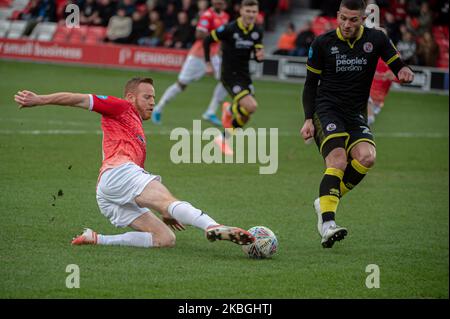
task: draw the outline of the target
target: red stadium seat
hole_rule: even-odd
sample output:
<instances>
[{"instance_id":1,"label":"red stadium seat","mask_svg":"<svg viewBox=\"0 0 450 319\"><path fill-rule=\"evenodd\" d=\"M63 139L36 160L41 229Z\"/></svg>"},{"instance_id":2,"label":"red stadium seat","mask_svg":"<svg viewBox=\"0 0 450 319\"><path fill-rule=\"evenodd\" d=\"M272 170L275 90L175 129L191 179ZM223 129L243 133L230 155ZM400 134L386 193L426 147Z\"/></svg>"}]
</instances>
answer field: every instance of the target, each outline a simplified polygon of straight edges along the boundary
<instances>
[{"instance_id":1,"label":"red stadium seat","mask_svg":"<svg viewBox=\"0 0 450 319\"><path fill-rule=\"evenodd\" d=\"M81 26L78 28L72 28L72 30L70 35L70 39L69 41L74 44L79 44L84 42L88 29L88 27L86 26Z\"/></svg>"},{"instance_id":2,"label":"red stadium seat","mask_svg":"<svg viewBox=\"0 0 450 319\"><path fill-rule=\"evenodd\" d=\"M11 6L12 2L12 0L0 0L0 7L2 7L7 8Z\"/></svg>"},{"instance_id":3,"label":"red stadium seat","mask_svg":"<svg viewBox=\"0 0 450 319\"><path fill-rule=\"evenodd\" d=\"M58 42L67 42L69 39L70 34L72 30L73 29L68 28L64 25L59 25L53 37L53 41Z\"/></svg>"},{"instance_id":4,"label":"red stadium seat","mask_svg":"<svg viewBox=\"0 0 450 319\"><path fill-rule=\"evenodd\" d=\"M86 44L92 44L101 43L104 41L106 34L106 29L105 27L97 26L90 26L88 29L87 34L85 40Z\"/></svg>"}]
</instances>

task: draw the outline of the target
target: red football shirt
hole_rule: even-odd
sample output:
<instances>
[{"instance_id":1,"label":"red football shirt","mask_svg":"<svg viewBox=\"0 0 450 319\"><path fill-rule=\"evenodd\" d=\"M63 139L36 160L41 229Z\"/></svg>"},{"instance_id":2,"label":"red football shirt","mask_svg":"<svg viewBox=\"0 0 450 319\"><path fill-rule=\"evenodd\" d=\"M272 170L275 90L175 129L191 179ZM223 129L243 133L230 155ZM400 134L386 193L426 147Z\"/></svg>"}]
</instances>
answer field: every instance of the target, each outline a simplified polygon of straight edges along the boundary
<instances>
[{"instance_id":1,"label":"red football shirt","mask_svg":"<svg viewBox=\"0 0 450 319\"><path fill-rule=\"evenodd\" d=\"M102 144L103 158L102 165L100 169L100 176L105 170L116 167L127 162L132 162L143 168L146 157L146 140L141 117L133 105L125 100L110 96L90 95L90 110L102 114L101 125L103 133L103 140Z\"/></svg>"},{"instance_id":2,"label":"red football shirt","mask_svg":"<svg viewBox=\"0 0 450 319\"><path fill-rule=\"evenodd\" d=\"M386 63L381 59L379 59L377 66L375 75L371 87L370 96L375 103L380 104L384 103L385 98L389 91L393 81L389 76L389 73L393 73L392 72Z\"/></svg>"},{"instance_id":3,"label":"red football shirt","mask_svg":"<svg viewBox=\"0 0 450 319\"><path fill-rule=\"evenodd\" d=\"M197 30L203 31L209 33L224 24L228 23L229 19L229 15L224 10L219 14L215 12L213 8L208 8L200 17L196 27ZM203 40L196 40L188 54L202 58L204 57L203 44ZM211 56L217 54L219 49L219 43L213 43L211 46Z\"/></svg>"}]
</instances>

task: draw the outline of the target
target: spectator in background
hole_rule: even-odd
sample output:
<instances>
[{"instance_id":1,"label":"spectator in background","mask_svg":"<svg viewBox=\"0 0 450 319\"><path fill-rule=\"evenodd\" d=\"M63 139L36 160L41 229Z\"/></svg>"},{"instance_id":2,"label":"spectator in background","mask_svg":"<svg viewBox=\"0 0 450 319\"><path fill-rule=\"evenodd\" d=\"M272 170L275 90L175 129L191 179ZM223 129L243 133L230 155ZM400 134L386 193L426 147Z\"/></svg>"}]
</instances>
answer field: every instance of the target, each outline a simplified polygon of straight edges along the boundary
<instances>
[{"instance_id":1,"label":"spectator in background","mask_svg":"<svg viewBox=\"0 0 450 319\"><path fill-rule=\"evenodd\" d=\"M114 16L116 12L116 3L111 1L112 0L99 0L98 3L98 17L95 24L100 25L105 27L109 24L108 23L112 16Z\"/></svg>"},{"instance_id":2,"label":"spectator in background","mask_svg":"<svg viewBox=\"0 0 450 319\"><path fill-rule=\"evenodd\" d=\"M437 17L435 21L436 25L447 25L448 27L449 15L449 0L437 0L433 10L437 12Z\"/></svg>"},{"instance_id":3,"label":"spectator in background","mask_svg":"<svg viewBox=\"0 0 450 319\"><path fill-rule=\"evenodd\" d=\"M144 46L148 46L153 47L158 46L162 44L164 40L164 25L160 18L159 11L154 10L149 13L149 23L148 27L146 31L140 39L138 39L138 44Z\"/></svg>"},{"instance_id":4,"label":"spectator in background","mask_svg":"<svg viewBox=\"0 0 450 319\"><path fill-rule=\"evenodd\" d=\"M94 22L98 22L98 8L97 4L95 0L87 0L81 5L80 10L80 23L86 25L90 25L97 24Z\"/></svg>"},{"instance_id":5,"label":"spectator in background","mask_svg":"<svg viewBox=\"0 0 450 319\"><path fill-rule=\"evenodd\" d=\"M394 15L390 12L386 11L384 16L385 20L384 23L384 27L386 30L389 38L391 39L393 43L397 43L401 40L401 35L398 22L395 19Z\"/></svg>"},{"instance_id":6,"label":"spectator in background","mask_svg":"<svg viewBox=\"0 0 450 319\"><path fill-rule=\"evenodd\" d=\"M119 6L119 8L123 9L125 12L126 16L131 17L134 11L135 13L136 9L135 2L134 0L121 0Z\"/></svg>"},{"instance_id":7,"label":"spectator in background","mask_svg":"<svg viewBox=\"0 0 450 319\"><path fill-rule=\"evenodd\" d=\"M407 31L403 33L402 38L397 44L397 48L404 62L409 65L416 65L417 63L417 59L416 54L417 46L415 41L414 40L412 33L408 31Z\"/></svg>"},{"instance_id":8,"label":"spectator in background","mask_svg":"<svg viewBox=\"0 0 450 319\"><path fill-rule=\"evenodd\" d=\"M304 57L307 56L310 47L315 38L315 34L312 30L312 22L307 22L304 27L300 29L295 43L296 47L293 55L298 56Z\"/></svg>"},{"instance_id":9,"label":"spectator in background","mask_svg":"<svg viewBox=\"0 0 450 319\"><path fill-rule=\"evenodd\" d=\"M119 8L116 15L111 18L108 24L107 28L106 37L106 41L109 41L119 43L127 43L130 35L132 31L132 24L133 22L131 17L126 16L126 12L123 8Z\"/></svg>"},{"instance_id":10,"label":"spectator in background","mask_svg":"<svg viewBox=\"0 0 450 319\"><path fill-rule=\"evenodd\" d=\"M163 19L164 26L166 30L170 30L176 26L177 22L177 12L175 4L173 2L169 2L163 15Z\"/></svg>"},{"instance_id":11,"label":"spectator in background","mask_svg":"<svg viewBox=\"0 0 450 319\"><path fill-rule=\"evenodd\" d=\"M278 4L278 0L259 0L259 8L262 13L263 13L264 17L264 27L265 31L273 31L274 29L274 17L277 12Z\"/></svg>"},{"instance_id":12,"label":"spectator in background","mask_svg":"<svg viewBox=\"0 0 450 319\"><path fill-rule=\"evenodd\" d=\"M138 40L147 34L148 32L149 19L147 15L144 15L141 11L137 10L133 13L132 18L132 30L128 40L128 43L134 44L138 44Z\"/></svg>"},{"instance_id":13,"label":"spectator in background","mask_svg":"<svg viewBox=\"0 0 450 319\"><path fill-rule=\"evenodd\" d=\"M195 3L194 4L192 0L182 0L181 8L181 12L182 11L186 12L188 16L188 20L191 21L197 16L197 7Z\"/></svg>"},{"instance_id":14,"label":"spectator in background","mask_svg":"<svg viewBox=\"0 0 450 319\"><path fill-rule=\"evenodd\" d=\"M190 48L195 39L194 33L194 29L190 23L187 13L183 11L180 11L177 16L178 18L178 24L175 26L172 39L168 39L165 46L174 48L179 49L183 49Z\"/></svg>"},{"instance_id":15,"label":"spectator in background","mask_svg":"<svg viewBox=\"0 0 450 319\"><path fill-rule=\"evenodd\" d=\"M430 32L425 32L419 40L417 51L418 63L423 66L435 67L437 63L439 55L439 47L435 40Z\"/></svg>"},{"instance_id":16,"label":"spectator in background","mask_svg":"<svg viewBox=\"0 0 450 319\"><path fill-rule=\"evenodd\" d=\"M396 20L396 21L401 22L405 21L406 17L407 17L406 4L406 0L395 0L392 6L392 12Z\"/></svg>"},{"instance_id":17,"label":"spectator in background","mask_svg":"<svg viewBox=\"0 0 450 319\"><path fill-rule=\"evenodd\" d=\"M419 35L423 35L427 32L431 32L432 28L433 19L433 15L427 2L423 2L421 5L420 10L420 15L418 19L419 23L419 27L418 31Z\"/></svg>"},{"instance_id":18,"label":"spectator in background","mask_svg":"<svg viewBox=\"0 0 450 319\"><path fill-rule=\"evenodd\" d=\"M291 55L291 54L295 49L296 48L295 44L297 36L296 32L295 31L295 25L291 22L287 25L287 29L280 37L278 42L278 46L277 50L273 52L273 54L278 55Z\"/></svg>"},{"instance_id":19,"label":"spectator in background","mask_svg":"<svg viewBox=\"0 0 450 319\"><path fill-rule=\"evenodd\" d=\"M208 9L209 5L208 1L206 0L198 0L197 3L197 13L195 18L191 20L191 24L194 28L197 26L200 16Z\"/></svg>"}]
</instances>

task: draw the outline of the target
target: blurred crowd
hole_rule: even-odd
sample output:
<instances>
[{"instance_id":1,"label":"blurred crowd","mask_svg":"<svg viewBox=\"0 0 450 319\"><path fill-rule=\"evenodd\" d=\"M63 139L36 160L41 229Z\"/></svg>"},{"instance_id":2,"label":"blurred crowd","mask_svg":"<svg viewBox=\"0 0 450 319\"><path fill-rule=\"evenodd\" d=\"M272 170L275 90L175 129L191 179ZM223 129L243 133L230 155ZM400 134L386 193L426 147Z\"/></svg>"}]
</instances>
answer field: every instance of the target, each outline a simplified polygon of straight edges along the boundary
<instances>
[{"instance_id":1,"label":"blurred crowd","mask_svg":"<svg viewBox=\"0 0 450 319\"><path fill-rule=\"evenodd\" d=\"M388 34L404 59L409 64L435 67L437 63L440 52L439 45L435 38L436 32L433 32L433 28L437 26L445 26L444 30L448 31L449 0L379 0L368 2L377 4L380 8L381 26L387 30ZM278 43L278 48L273 54L296 56L306 56L310 45L317 34L314 29L314 22L309 22L298 30L293 23L289 24L286 31L281 36ZM326 0L322 1L314 1L314 5L316 9L320 9L323 17L328 17L333 21L339 8L340 0ZM334 29L337 25L330 22L322 31ZM448 34L443 36L447 39L446 44L442 44L448 46Z\"/></svg>"},{"instance_id":2,"label":"blurred crowd","mask_svg":"<svg viewBox=\"0 0 450 319\"><path fill-rule=\"evenodd\" d=\"M76 4L80 9L80 25L102 26L107 28L107 37L106 41L120 43L127 43L148 46L161 46L175 48L190 48L195 40L195 27L200 16L210 5L209 0L58 0L54 1L46 0L31 0L26 8L16 18L24 20L31 20L35 22L59 22L64 21L68 14L64 11L68 4ZM289 0L260 0L260 15L258 21L268 30L273 29L273 16L279 10L288 10ZM227 0L227 11L233 21L239 16L239 9L241 0Z\"/></svg>"}]
</instances>

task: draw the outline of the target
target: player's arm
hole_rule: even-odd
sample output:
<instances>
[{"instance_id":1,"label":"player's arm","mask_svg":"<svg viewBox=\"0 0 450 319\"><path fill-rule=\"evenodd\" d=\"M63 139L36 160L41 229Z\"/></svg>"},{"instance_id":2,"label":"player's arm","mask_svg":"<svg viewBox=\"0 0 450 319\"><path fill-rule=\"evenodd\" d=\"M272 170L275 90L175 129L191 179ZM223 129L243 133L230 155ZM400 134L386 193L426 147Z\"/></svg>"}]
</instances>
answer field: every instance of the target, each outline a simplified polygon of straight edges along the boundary
<instances>
[{"instance_id":1,"label":"player's arm","mask_svg":"<svg viewBox=\"0 0 450 319\"><path fill-rule=\"evenodd\" d=\"M223 25L218 28L212 31L209 35L204 38L203 43L205 62L210 64L210 47L212 43L222 41L226 36L228 32L228 28L224 25Z\"/></svg>"},{"instance_id":2,"label":"player's arm","mask_svg":"<svg viewBox=\"0 0 450 319\"><path fill-rule=\"evenodd\" d=\"M322 72L323 66L323 60L317 38L312 44L309 50L307 64L307 74L303 92L302 97L303 106L304 110L305 120L304 124L301 130L301 134L304 140L307 141L314 137L314 127L312 119L315 111L315 103L317 94L317 90Z\"/></svg>"},{"instance_id":3,"label":"player's arm","mask_svg":"<svg viewBox=\"0 0 450 319\"><path fill-rule=\"evenodd\" d=\"M410 67L405 64L401 58L399 53L392 42L384 33L380 32L382 37L381 44L382 51L381 52L381 57L387 64L392 71L396 76L401 83L411 83L414 79L414 73Z\"/></svg>"},{"instance_id":4,"label":"player's arm","mask_svg":"<svg viewBox=\"0 0 450 319\"><path fill-rule=\"evenodd\" d=\"M54 105L69 106L78 107L86 109L89 109L90 105L90 96L86 94L62 92L46 95L39 95L33 92L26 90L18 91L14 97L15 101L19 104L19 108L28 107L40 106L47 105Z\"/></svg>"},{"instance_id":5,"label":"player's arm","mask_svg":"<svg viewBox=\"0 0 450 319\"><path fill-rule=\"evenodd\" d=\"M255 45L254 46L255 56L255 60L259 63L263 62L264 58L264 46L262 42L263 38L263 33L258 31L259 37L256 41Z\"/></svg>"}]
</instances>

